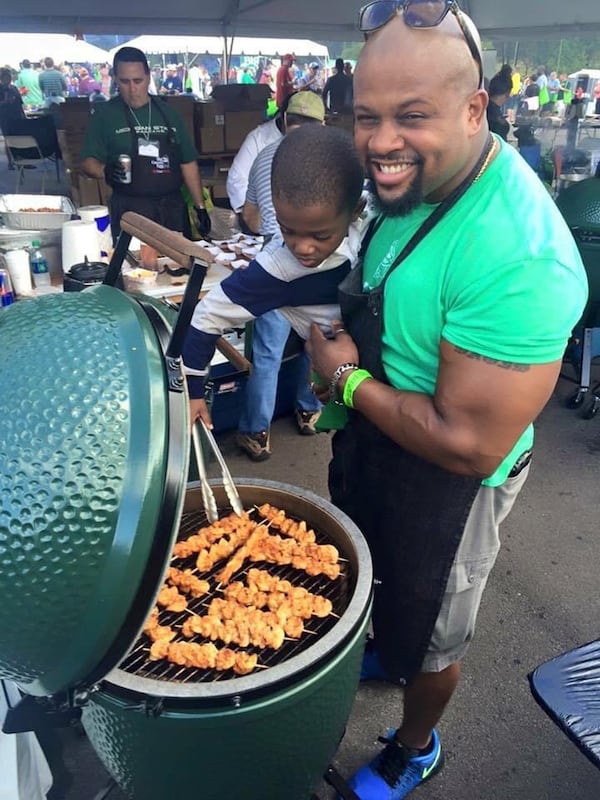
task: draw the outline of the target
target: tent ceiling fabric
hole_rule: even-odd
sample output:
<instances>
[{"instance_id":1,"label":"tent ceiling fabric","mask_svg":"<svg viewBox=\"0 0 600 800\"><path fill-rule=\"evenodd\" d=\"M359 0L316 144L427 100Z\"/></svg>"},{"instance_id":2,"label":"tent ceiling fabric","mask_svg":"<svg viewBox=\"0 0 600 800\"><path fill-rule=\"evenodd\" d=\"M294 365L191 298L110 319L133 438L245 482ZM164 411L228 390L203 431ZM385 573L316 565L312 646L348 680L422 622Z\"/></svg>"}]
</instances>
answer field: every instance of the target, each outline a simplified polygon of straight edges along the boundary
<instances>
[{"instance_id":1,"label":"tent ceiling fabric","mask_svg":"<svg viewBox=\"0 0 600 800\"><path fill-rule=\"evenodd\" d=\"M361 39L356 27L358 10L363 0L250 0L180 0L166 11L163 0L105 0L100 4L101 14L93 4L83 4L78 0L65 0L49 6L48 0L21 0L4 10L0 18L0 29L5 31L72 32L116 34L190 34L206 36L238 35L245 36L287 37L349 41ZM509 38L550 36L556 38L600 32L600 5L597 0L546 0L543 5L515 0L463 0L462 5L474 19L484 37L499 34Z\"/></svg>"}]
</instances>

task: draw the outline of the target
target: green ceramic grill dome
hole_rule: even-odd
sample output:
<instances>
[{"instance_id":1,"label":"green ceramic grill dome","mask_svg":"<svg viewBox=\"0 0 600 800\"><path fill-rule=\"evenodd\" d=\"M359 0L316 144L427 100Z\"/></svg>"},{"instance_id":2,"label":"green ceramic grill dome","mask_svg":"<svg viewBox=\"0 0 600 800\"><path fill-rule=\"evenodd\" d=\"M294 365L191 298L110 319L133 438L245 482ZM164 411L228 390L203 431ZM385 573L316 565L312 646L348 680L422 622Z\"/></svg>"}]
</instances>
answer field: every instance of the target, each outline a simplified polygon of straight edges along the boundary
<instances>
[{"instance_id":1,"label":"green ceramic grill dome","mask_svg":"<svg viewBox=\"0 0 600 800\"><path fill-rule=\"evenodd\" d=\"M562 191L557 199L557 205L570 227L590 227L600 230L600 178L590 178L573 185Z\"/></svg>"},{"instance_id":2,"label":"green ceramic grill dome","mask_svg":"<svg viewBox=\"0 0 600 800\"><path fill-rule=\"evenodd\" d=\"M187 484L189 453L188 405L177 361L166 355L175 315L158 303L130 296L106 285L81 292L47 296L17 303L0 313L0 411L3 426L0 448L0 675L14 680L29 694L67 697L83 705L83 723L95 749L127 796L135 800L155 800L187 796L192 786L203 799L306 800L334 754L345 728L358 679L371 603L372 573L366 544L351 520L324 500L292 485L236 479L245 507L272 502L327 535L345 556L344 605L337 620L290 658L246 676L209 681L155 680L125 669L160 586L182 517L196 512L202 499L198 485ZM213 486L220 510L229 510L222 486Z\"/></svg>"},{"instance_id":3,"label":"green ceramic grill dome","mask_svg":"<svg viewBox=\"0 0 600 800\"><path fill-rule=\"evenodd\" d=\"M0 314L1 367L0 374L0 413L3 427L0 447L0 588L4 601L0 608L0 674L17 682L31 694L49 694L87 679L112 646L116 634L128 616L146 568L162 500L169 421L164 367L158 341L139 304L120 291L101 286L82 293L49 295L15 304Z\"/></svg>"}]
</instances>

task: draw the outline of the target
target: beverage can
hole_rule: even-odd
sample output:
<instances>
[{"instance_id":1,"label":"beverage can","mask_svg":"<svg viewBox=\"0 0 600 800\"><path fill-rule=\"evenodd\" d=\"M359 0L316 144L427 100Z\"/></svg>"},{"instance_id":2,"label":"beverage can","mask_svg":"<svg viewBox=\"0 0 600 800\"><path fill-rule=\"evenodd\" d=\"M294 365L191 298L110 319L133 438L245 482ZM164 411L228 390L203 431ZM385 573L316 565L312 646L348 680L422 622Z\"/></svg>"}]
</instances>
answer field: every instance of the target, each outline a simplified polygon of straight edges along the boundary
<instances>
[{"instance_id":1,"label":"beverage can","mask_svg":"<svg viewBox=\"0 0 600 800\"><path fill-rule=\"evenodd\" d=\"M125 184L130 184L132 180L132 161L130 156L126 154L122 154L118 156L118 161L125 174L125 179L121 182Z\"/></svg>"},{"instance_id":2,"label":"beverage can","mask_svg":"<svg viewBox=\"0 0 600 800\"><path fill-rule=\"evenodd\" d=\"M0 307L8 306L14 303L14 296L11 282L8 270L0 269Z\"/></svg>"}]
</instances>

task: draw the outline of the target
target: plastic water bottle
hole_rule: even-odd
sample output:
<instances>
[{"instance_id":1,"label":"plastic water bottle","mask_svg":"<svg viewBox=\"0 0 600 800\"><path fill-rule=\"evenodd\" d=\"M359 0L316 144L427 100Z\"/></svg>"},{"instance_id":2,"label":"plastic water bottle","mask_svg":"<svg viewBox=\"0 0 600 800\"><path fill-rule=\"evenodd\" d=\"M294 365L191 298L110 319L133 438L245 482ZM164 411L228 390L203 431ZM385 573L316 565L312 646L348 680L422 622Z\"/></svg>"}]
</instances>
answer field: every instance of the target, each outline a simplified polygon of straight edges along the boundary
<instances>
[{"instance_id":1,"label":"plastic water bottle","mask_svg":"<svg viewBox=\"0 0 600 800\"><path fill-rule=\"evenodd\" d=\"M50 286L51 282L47 259L44 256L40 248L42 244L37 240L32 242L32 251L30 257L30 263L33 276L34 284L36 288L45 288Z\"/></svg>"}]
</instances>

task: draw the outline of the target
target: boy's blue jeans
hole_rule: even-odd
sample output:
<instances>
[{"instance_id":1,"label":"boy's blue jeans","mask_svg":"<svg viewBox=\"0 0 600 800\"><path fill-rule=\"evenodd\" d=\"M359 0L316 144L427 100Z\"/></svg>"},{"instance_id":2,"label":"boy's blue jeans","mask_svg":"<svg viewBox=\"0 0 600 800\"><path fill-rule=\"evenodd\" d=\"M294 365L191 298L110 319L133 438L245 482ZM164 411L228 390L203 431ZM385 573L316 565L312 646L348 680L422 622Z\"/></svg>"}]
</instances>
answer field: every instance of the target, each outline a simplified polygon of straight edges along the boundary
<instances>
[{"instance_id":1,"label":"boy's blue jeans","mask_svg":"<svg viewBox=\"0 0 600 800\"><path fill-rule=\"evenodd\" d=\"M243 433L257 433L269 430L275 407L279 371L284 350L291 328L290 323L277 311L270 311L255 320L254 324L252 346L252 373L247 382L245 394L245 406L239 422L239 431ZM300 368L295 405L298 410L315 412L321 409L321 404L311 390L309 384L309 376L310 360L305 352L301 357L305 364L305 368Z\"/></svg>"}]
</instances>

